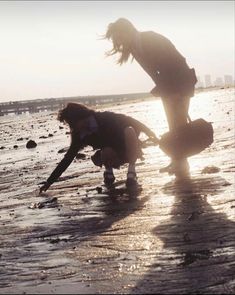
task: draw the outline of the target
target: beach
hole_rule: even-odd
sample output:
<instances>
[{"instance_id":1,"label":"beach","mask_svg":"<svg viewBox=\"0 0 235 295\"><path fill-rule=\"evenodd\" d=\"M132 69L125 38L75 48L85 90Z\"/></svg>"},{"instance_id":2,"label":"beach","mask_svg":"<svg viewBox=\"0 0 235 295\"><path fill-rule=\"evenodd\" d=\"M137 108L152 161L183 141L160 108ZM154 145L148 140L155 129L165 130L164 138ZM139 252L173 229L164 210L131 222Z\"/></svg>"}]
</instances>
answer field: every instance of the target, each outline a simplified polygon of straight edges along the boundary
<instances>
[{"instance_id":1,"label":"beach","mask_svg":"<svg viewBox=\"0 0 235 295\"><path fill-rule=\"evenodd\" d=\"M191 176L191 180L183 183L175 182L174 176L159 173L159 169L168 164L170 160L158 146L147 146L144 150L144 161L138 160L136 167L139 186L138 190L131 194L126 191L124 185L127 169L126 165L115 171L117 184L116 189L109 191L103 186L103 169L95 166L90 159L94 152L91 147L86 147L57 181L45 193L39 194L39 188L42 182L46 180L62 158L70 143L69 128L56 120L57 112L45 112L30 114L0 116L0 220L1 228L0 251L0 294L30 294L97 294L117 293L136 294L187 294L234 294L235 290L235 161L234 88L198 92L191 100L189 112L192 120L203 118L212 123L214 130L214 143L199 154L189 158ZM161 100L152 99L117 105L99 106L99 110L108 110L129 115L141 121L149 127L159 136L168 131L167 124ZM25 146L29 140L35 141L37 146L29 149Z\"/></svg>"}]
</instances>

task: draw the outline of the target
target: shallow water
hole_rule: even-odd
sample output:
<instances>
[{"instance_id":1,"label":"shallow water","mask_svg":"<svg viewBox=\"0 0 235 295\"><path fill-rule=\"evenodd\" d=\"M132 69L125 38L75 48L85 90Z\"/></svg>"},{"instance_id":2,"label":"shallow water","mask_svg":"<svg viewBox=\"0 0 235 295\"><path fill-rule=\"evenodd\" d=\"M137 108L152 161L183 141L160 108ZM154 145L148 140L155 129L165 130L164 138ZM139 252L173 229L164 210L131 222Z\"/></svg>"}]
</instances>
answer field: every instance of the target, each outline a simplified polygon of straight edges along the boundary
<instances>
[{"instance_id":1,"label":"shallow water","mask_svg":"<svg viewBox=\"0 0 235 295\"><path fill-rule=\"evenodd\" d=\"M68 147L70 141L67 128L56 120L56 113L42 113L0 117L0 147L4 147L0 152L0 220L1 228L0 251L0 293L185 293L234 293L235 238L234 153L234 88L199 93L191 100L190 115L192 119L203 118L214 123L214 143L201 153L189 159L191 170L191 181L181 184L175 183L174 177L157 172L160 168L168 163L169 159L158 147L150 146L144 149L145 160L136 164L140 189L130 195L123 187L127 166L115 171L115 175L120 184L115 191L108 192L102 186L102 170L91 163L90 158L93 152L91 148L82 150L87 156L85 160L75 160L56 183L45 193L38 195L39 183L46 180L64 154L58 153L60 149ZM103 108L132 116L149 126L158 136L167 131L167 124L162 105L160 100L144 100L139 102ZM27 139L34 139L38 144L35 149L26 149ZM216 166L215 173L201 173L206 166ZM38 138L49 134L54 135L47 138ZM96 187L102 187L102 192L97 191Z\"/></svg>"}]
</instances>

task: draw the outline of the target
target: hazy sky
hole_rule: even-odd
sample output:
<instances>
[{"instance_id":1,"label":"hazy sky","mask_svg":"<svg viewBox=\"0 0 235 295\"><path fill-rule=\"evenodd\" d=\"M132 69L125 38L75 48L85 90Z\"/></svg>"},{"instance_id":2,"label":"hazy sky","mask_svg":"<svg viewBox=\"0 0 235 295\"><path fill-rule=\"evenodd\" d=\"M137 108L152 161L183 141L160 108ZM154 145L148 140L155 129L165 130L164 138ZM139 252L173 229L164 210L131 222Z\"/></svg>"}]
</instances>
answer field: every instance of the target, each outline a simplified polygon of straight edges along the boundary
<instances>
[{"instance_id":1,"label":"hazy sky","mask_svg":"<svg viewBox=\"0 0 235 295\"><path fill-rule=\"evenodd\" d=\"M127 18L141 31L152 30L162 34L169 38L180 52L185 56L188 64L196 69L196 73L203 78L205 74L211 74L213 79L224 74L234 75L234 1L0 1L0 101L84 95L127 93L134 92L146 92L151 90L154 85L151 79L136 62L125 64L121 67L115 63L116 57L106 58L105 51L111 49L111 43L106 40L99 40L100 36L105 33L108 24L121 17Z\"/></svg>"}]
</instances>

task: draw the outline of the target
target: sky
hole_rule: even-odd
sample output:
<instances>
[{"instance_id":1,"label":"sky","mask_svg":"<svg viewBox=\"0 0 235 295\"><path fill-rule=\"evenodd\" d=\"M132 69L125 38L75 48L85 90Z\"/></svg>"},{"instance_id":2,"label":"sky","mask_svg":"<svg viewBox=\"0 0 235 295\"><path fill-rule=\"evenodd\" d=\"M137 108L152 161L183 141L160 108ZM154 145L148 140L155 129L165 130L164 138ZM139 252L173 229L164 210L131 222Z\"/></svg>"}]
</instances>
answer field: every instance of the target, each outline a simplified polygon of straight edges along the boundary
<instances>
[{"instance_id":1,"label":"sky","mask_svg":"<svg viewBox=\"0 0 235 295\"><path fill-rule=\"evenodd\" d=\"M0 102L42 98L97 95L143 92L149 92L154 86L153 81L135 61L120 66L116 64L117 57L105 57L105 52L113 47L109 40L101 40L101 36L105 33L108 24L122 17L129 19L139 31L154 31L166 36L185 57L189 66L195 68L197 75L204 79L204 75L211 74L212 80L226 74L234 76L234 1L0 1Z\"/></svg>"}]
</instances>

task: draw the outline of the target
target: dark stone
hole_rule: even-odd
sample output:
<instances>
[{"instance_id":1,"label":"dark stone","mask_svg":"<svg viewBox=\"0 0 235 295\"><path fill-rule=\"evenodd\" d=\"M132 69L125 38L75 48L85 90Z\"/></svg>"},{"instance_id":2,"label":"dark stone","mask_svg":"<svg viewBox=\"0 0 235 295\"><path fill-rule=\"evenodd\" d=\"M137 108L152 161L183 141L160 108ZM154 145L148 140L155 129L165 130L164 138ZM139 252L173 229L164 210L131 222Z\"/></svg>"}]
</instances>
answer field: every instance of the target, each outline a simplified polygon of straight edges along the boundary
<instances>
[{"instance_id":1,"label":"dark stone","mask_svg":"<svg viewBox=\"0 0 235 295\"><path fill-rule=\"evenodd\" d=\"M215 166L208 166L204 168L201 173L203 174L218 173L220 170L221 169Z\"/></svg>"},{"instance_id":2,"label":"dark stone","mask_svg":"<svg viewBox=\"0 0 235 295\"><path fill-rule=\"evenodd\" d=\"M102 187L96 187L96 189L98 193L102 193Z\"/></svg>"},{"instance_id":3,"label":"dark stone","mask_svg":"<svg viewBox=\"0 0 235 295\"><path fill-rule=\"evenodd\" d=\"M35 141L31 140L29 140L26 145L26 148L30 149L31 148L35 148L37 145Z\"/></svg>"},{"instance_id":4,"label":"dark stone","mask_svg":"<svg viewBox=\"0 0 235 295\"><path fill-rule=\"evenodd\" d=\"M14 145L13 148L16 149L18 148L18 145Z\"/></svg>"},{"instance_id":5,"label":"dark stone","mask_svg":"<svg viewBox=\"0 0 235 295\"><path fill-rule=\"evenodd\" d=\"M63 148L59 150L58 153L63 153L67 152L67 148Z\"/></svg>"}]
</instances>

